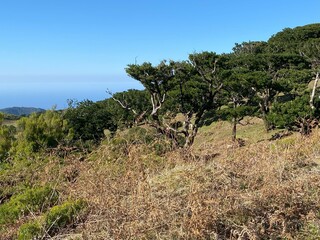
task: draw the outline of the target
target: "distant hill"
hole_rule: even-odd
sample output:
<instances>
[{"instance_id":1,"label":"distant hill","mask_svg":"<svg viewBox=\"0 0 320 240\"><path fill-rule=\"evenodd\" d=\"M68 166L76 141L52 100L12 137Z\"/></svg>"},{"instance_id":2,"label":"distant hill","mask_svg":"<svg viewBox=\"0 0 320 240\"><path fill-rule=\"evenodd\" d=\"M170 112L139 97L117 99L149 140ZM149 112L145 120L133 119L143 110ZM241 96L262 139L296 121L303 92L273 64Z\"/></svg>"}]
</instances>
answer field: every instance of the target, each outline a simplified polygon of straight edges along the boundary
<instances>
[{"instance_id":1,"label":"distant hill","mask_svg":"<svg viewBox=\"0 0 320 240\"><path fill-rule=\"evenodd\" d=\"M29 115L34 112L44 112L45 110L45 109L30 107L12 107L8 108L0 109L0 112L2 112L4 113L18 116Z\"/></svg>"}]
</instances>

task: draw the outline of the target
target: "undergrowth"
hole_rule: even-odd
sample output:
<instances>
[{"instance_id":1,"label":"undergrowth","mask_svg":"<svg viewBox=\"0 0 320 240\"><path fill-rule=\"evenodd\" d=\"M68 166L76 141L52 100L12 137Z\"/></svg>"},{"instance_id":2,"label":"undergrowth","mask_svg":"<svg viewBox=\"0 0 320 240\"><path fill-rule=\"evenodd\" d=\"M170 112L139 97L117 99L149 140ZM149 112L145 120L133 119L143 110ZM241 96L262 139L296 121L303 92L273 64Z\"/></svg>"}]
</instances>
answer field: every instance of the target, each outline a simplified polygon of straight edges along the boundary
<instances>
[{"instance_id":1,"label":"undergrowth","mask_svg":"<svg viewBox=\"0 0 320 240\"><path fill-rule=\"evenodd\" d=\"M78 230L84 240L88 235L95 239L302 239L315 239L320 238L317 228L320 220L320 169L316 160L320 155L320 132L316 131L311 137L307 138L297 135L271 142L266 140L241 147L237 147L227 140L212 142L208 146L201 143L196 144L201 150L193 148L189 151L175 150L159 155L142 144L128 144L125 151L121 151L118 160L110 161L109 157L115 146L103 145L93 158L88 166L88 171L80 177L75 186L78 190L74 192L77 197L88 199L92 210L85 225L85 231Z\"/></svg>"},{"instance_id":2,"label":"undergrowth","mask_svg":"<svg viewBox=\"0 0 320 240\"><path fill-rule=\"evenodd\" d=\"M28 222L22 225L19 229L17 238L20 240L40 238L44 238L51 237L62 229L77 222L82 215L84 214L86 206L86 202L82 200L70 201L70 200L60 205L57 205L51 208L48 212L34 220Z\"/></svg>"},{"instance_id":3,"label":"undergrowth","mask_svg":"<svg viewBox=\"0 0 320 240\"><path fill-rule=\"evenodd\" d=\"M11 223L19 218L32 212L42 211L52 205L57 201L58 197L58 193L49 186L41 187L36 188L28 189L24 192L18 195L14 196L7 202L1 205L0 206L0 227L8 223Z\"/></svg>"},{"instance_id":4,"label":"undergrowth","mask_svg":"<svg viewBox=\"0 0 320 240\"><path fill-rule=\"evenodd\" d=\"M37 175L37 179L45 183L55 183L55 187L59 192L59 201L34 217L27 216L16 224L14 236L19 236L19 239L27 239L36 236L49 236L53 239L249 239L320 239L320 130L315 130L310 137L302 137L296 134L274 141L268 141L270 134L262 134L260 121L239 128L239 135L244 138L245 146L241 147L229 140L230 135L221 133L230 127L228 123L217 123L200 130L193 148L186 150L177 149L167 140L158 136L154 131L142 128L130 130L116 134L113 139L107 139L83 160L71 155L61 161L50 160L43 169L45 175ZM5 206L15 199L13 194L1 206ZM255 134L255 141L245 138ZM84 199L72 201L67 199Z\"/></svg>"}]
</instances>

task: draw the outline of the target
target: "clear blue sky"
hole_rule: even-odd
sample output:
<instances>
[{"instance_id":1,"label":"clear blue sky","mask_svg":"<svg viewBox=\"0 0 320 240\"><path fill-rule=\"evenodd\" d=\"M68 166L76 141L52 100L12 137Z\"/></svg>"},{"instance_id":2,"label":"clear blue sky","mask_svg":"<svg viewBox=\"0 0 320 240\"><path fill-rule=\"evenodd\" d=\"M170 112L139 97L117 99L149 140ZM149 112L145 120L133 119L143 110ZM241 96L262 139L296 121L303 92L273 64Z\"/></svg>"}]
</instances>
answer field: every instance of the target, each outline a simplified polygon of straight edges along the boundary
<instances>
[{"instance_id":1,"label":"clear blue sky","mask_svg":"<svg viewBox=\"0 0 320 240\"><path fill-rule=\"evenodd\" d=\"M66 107L66 100L74 98L79 100L90 99L95 101L108 97L104 90L120 91L130 88L142 88L137 82L127 77L124 69L129 63L149 61L156 64L163 59L185 60L189 53L203 51L230 52L235 43L252 40L267 40L272 35L287 27L293 27L320 22L320 0L314 0L214 0L49 0L2 0L0 7L0 107L29 106L49 108L56 104L60 108Z\"/></svg>"}]
</instances>

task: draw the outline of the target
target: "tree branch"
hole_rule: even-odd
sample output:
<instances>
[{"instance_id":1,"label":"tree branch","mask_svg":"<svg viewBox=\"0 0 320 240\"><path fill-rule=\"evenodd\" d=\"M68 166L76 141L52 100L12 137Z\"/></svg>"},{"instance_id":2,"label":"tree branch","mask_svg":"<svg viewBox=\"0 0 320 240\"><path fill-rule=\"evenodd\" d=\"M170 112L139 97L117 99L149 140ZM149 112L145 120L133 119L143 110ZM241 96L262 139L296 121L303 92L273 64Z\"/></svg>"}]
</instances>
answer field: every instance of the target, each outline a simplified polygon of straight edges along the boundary
<instances>
[{"instance_id":1,"label":"tree branch","mask_svg":"<svg viewBox=\"0 0 320 240\"><path fill-rule=\"evenodd\" d=\"M137 114L136 110L135 110L130 107L125 103L114 97L114 95L108 88L106 92L110 95L112 99L118 103L122 108L133 112L134 115L138 115Z\"/></svg>"},{"instance_id":2,"label":"tree branch","mask_svg":"<svg viewBox=\"0 0 320 240\"><path fill-rule=\"evenodd\" d=\"M309 103L312 110L316 108L315 107L313 103L314 101L315 93L319 79L319 72L317 72L313 87L312 92L311 94Z\"/></svg>"}]
</instances>

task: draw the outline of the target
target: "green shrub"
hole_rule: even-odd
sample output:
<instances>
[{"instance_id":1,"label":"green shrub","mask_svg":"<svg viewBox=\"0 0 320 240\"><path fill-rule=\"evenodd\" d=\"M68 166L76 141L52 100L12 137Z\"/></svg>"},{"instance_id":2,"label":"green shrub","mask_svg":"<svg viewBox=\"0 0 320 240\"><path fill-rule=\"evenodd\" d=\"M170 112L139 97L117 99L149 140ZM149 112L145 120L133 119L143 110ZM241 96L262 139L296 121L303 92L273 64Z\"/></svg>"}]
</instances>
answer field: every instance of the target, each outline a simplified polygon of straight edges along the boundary
<instances>
[{"instance_id":1,"label":"green shrub","mask_svg":"<svg viewBox=\"0 0 320 240\"><path fill-rule=\"evenodd\" d=\"M40 221L32 221L24 224L19 228L17 239L20 240L24 240L35 239L43 235L44 231L44 229Z\"/></svg>"},{"instance_id":2,"label":"green shrub","mask_svg":"<svg viewBox=\"0 0 320 240\"><path fill-rule=\"evenodd\" d=\"M64 120L61 115L61 113L54 110L50 110L40 114L33 113L28 117L23 117L17 122L18 126L18 131L16 144L13 150L13 153L30 156L29 155L35 152L39 152L44 149L57 147L60 143L61 144L69 143L73 137L72 129L69 128L67 120Z\"/></svg>"},{"instance_id":3,"label":"green shrub","mask_svg":"<svg viewBox=\"0 0 320 240\"><path fill-rule=\"evenodd\" d=\"M37 239L45 234L49 234L53 235L57 233L60 229L65 227L75 222L79 216L83 212L87 205L85 201L81 200L75 201L68 201L62 204L53 207L44 215L35 220L30 221L20 226L17 236L17 240L22 240Z\"/></svg>"},{"instance_id":4,"label":"green shrub","mask_svg":"<svg viewBox=\"0 0 320 240\"><path fill-rule=\"evenodd\" d=\"M304 95L300 97L297 97L293 100L286 102L278 102L273 104L271 111L267 117L271 124L278 128L286 128L292 130L296 130L300 128L298 121L300 119L312 119L315 115L314 111L310 108L309 103L309 95Z\"/></svg>"},{"instance_id":5,"label":"green shrub","mask_svg":"<svg viewBox=\"0 0 320 240\"><path fill-rule=\"evenodd\" d=\"M5 126L0 126L0 162L4 160L8 157L9 157L9 152L15 139L16 128L13 126L7 126L3 125ZM1 118L0 120L1 122Z\"/></svg>"},{"instance_id":6,"label":"green shrub","mask_svg":"<svg viewBox=\"0 0 320 240\"><path fill-rule=\"evenodd\" d=\"M41 187L36 188L28 189L23 193L12 197L9 201L1 205L0 206L0 226L6 224L11 223L18 219L21 216L29 214L31 212L37 212L47 208L52 205L57 201L58 197L58 193L49 186Z\"/></svg>"},{"instance_id":7,"label":"green shrub","mask_svg":"<svg viewBox=\"0 0 320 240\"><path fill-rule=\"evenodd\" d=\"M46 215L45 220L46 229L48 229L48 232L55 232L60 228L62 228L70 224L72 224L85 208L87 204L86 203L86 202L82 200L78 200L76 201L70 201L66 202L61 205L53 206L50 210Z\"/></svg>"},{"instance_id":8,"label":"green shrub","mask_svg":"<svg viewBox=\"0 0 320 240\"><path fill-rule=\"evenodd\" d=\"M73 140L81 140L83 141L92 140L95 142L99 142L104 136L104 130L108 129L111 131L115 131L117 126L112 122L111 115L107 108L98 103L91 101L87 100L80 102L75 102L71 100L69 102L69 107L64 113L63 117L68 121L69 125L74 131Z\"/></svg>"}]
</instances>

